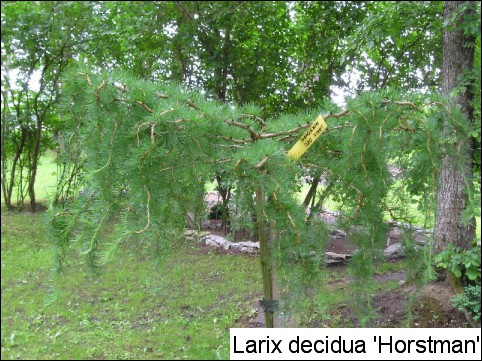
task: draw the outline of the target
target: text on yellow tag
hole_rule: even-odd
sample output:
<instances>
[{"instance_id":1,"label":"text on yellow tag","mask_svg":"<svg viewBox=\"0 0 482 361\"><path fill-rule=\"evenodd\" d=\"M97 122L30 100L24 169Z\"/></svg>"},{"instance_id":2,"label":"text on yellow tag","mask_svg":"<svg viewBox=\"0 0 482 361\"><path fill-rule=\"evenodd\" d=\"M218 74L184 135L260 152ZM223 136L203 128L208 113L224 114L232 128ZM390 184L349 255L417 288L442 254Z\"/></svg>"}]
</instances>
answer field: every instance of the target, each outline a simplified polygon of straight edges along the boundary
<instances>
[{"instance_id":1,"label":"text on yellow tag","mask_svg":"<svg viewBox=\"0 0 482 361\"><path fill-rule=\"evenodd\" d=\"M286 156L292 160L298 160L304 154L320 135L322 133L326 130L327 126L326 122L320 114L313 123L309 127L303 135L292 148L288 152Z\"/></svg>"}]
</instances>

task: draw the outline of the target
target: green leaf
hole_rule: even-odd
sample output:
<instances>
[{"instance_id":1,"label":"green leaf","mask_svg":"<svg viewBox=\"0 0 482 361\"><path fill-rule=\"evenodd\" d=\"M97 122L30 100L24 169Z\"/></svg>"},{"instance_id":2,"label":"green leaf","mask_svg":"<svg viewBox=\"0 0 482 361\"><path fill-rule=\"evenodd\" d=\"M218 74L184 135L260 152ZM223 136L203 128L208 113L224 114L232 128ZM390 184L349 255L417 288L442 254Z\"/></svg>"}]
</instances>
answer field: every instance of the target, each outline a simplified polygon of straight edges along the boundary
<instances>
[{"instance_id":1,"label":"green leaf","mask_svg":"<svg viewBox=\"0 0 482 361\"><path fill-rule=\"evenodd\" d=\"M462 274L462 273L459 267L457 267L459 266L455 267L452 271L455 276L455 277L460 278L461 278Z\"/></svg>"},{"instance_id":2,"label":"green leaf","mask_svg":"<svg viewBox=\"0 0 482 361\"><path fill-rule=\"evenodd\" d=\"M469 280L473 281L480 277L480 272L479 272L475 269L471 268L466 270L466 274L469 279Z\"/></svg>"}]
</instances>

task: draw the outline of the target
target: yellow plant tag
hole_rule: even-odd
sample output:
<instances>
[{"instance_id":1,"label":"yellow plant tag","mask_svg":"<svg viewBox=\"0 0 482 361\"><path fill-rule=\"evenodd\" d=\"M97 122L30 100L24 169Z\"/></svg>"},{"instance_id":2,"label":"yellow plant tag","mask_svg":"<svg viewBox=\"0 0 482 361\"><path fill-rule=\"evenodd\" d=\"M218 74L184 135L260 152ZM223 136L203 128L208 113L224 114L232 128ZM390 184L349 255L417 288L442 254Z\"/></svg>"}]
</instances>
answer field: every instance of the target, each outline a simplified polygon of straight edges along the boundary
<instances>
[{"instance_id":1,"label":"yellow plant tag","mask_svg":"<svg viewBox=\"0 0 482 361\"><path fill-rule=\"evenodd\" d=\"M303 135L299 141L291 148L287 154L287 157L292 160L298 160L309 148L315 141L319 136L322 133L326 130L327 126L326 122L320 114L313 123L309 127Z\"/></svg>"}]
</instances>

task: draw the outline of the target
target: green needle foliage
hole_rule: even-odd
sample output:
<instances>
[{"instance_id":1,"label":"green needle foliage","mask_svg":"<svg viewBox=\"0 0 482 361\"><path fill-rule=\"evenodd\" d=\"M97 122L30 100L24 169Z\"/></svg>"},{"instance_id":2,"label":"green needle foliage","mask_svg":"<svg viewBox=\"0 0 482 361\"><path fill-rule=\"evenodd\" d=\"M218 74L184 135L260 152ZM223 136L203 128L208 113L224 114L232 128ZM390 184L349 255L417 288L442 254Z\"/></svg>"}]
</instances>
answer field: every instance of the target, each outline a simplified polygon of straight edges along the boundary
<instances>
[{"instance_id":1,"label":"green needle foliage","mask_svg":"<svg viewBox=\"0 0 482 361\"><path fill-rule=\"evenodd\" d=\"M236 210L232 216L233 228L250 225L255 232L256 217L264 217L270 226L274 259L283 287L299 291L311 278L322 273L321 260L323 245L328 236L325 225L314 217L307 221L306 210L294 196L300 190L301 177L307 174L322 174L329 185L329 195L341 205L342 223L359 249L352 262L358 309L365 314L370 310L370 281L374 264L387 237L386 216L411 223L410 204L417 200L427 223L432 223L436 176L440 159L440 145L452 141L441 137L442 118L449 118L454 129L454 137L467 135L472 129L457 109L443 104L440 100L415 94L403 96L395 91L365 93L349 101L345 111L330 105L325 109L264 120L260 118L261 110L253 106L237 107L206 99L203 94L172 83L155 84L132 77L123 72L95 74L87 70L74 70L63 79L63 113L68 117L70 145L80 150L78 162L84 164L76 196L50 209L49 222L52 236L57 245L57 265L61 270L71 244L76 243L93 271L105 263L121 243L128 241L151 245L160 258L174 246L184 227L186 212L201 212L203 202L204 186L218 174L223 174L223 181L234 187ZM287 160L286 153L320 112L328 122L328 129L298 162ZM255 193L262 185L266 196L264 214L256 214ZM389 170L394 167L398 169L397 177Z\"/></svg>"}]
</instances>

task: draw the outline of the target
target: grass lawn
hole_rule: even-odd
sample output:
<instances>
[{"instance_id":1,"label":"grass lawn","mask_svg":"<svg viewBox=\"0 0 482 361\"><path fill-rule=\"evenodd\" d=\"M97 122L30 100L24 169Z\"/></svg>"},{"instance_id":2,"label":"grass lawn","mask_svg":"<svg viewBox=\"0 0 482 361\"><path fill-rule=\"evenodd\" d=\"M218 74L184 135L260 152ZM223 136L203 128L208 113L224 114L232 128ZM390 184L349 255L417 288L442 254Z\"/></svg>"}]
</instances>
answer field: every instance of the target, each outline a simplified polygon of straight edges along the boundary
<instances>
[{"instance_id":1,"label":"grass lawn","mask_svg":"<svg viewBox=\"0 0 482 361\"><path fill-rule=\"evenodd\" d=\"M35 191L37 200L41 202L46 200L50 198L55 193L56 187L57 175L56 177L57 168L55 154L53 153L49 153L41 158L35 185Z\"/></svg>"},{"instance_id":2,"label":"grass lawn","mask_svg":"<svg viewBox=\"0 0 482 361\"><path fill-rule=\"evenodd\" d=\"M126 248L120 251L115 261L108 265L100 278L91 280L83 266L74 258L63 276L56 276L50 271L52 251L47 241L41 214L2 212L1 262L2 266L2 300L1 359L8 359L205 359L229 359L229 327L242 327L240 320L254 311L253 302L260 298L261 284L258 258L251 256L217 254L213 251L201 253L195 250L197 246L186 241L178 241L178 247L161 263L149 256L147 251ZM54 283L59 285L55 291ZM56 300L51 302L56 293Z\"/></svg>"},{"instance_id":3,"label":"grass lawn","mask_svg":"<svg viewBox=\"0 0 482 361\"><path fill-rule=\"evenodd\" d=\"M259 311L257 304L262 295L261 273L258 256L220 253L213 248L200 247L195 241L177 240L175 249L161 262L142 246L126 245L118 253L114 260L106 266L99 278L91 278L85 267L76 257L74 251L63 276L51 271L52 249L48 242L42 213L6 212L2 207L1 270L2 305L1 359L229 359L229 329L235 327L247 327L246 321L255 317ZM289 315L289 327L354 327L353 318L339 316L339 305L349 303L352 298L345 268L326 269L322 278L309 286L308 292L298 300L295 308L288 308L285 314ZM376 272L383 274L406 269L404 262L380 265ZM373 292L385 292L399 286L398 281L389 280L374 285Z\"/></svg>"}]
</instances>

